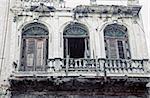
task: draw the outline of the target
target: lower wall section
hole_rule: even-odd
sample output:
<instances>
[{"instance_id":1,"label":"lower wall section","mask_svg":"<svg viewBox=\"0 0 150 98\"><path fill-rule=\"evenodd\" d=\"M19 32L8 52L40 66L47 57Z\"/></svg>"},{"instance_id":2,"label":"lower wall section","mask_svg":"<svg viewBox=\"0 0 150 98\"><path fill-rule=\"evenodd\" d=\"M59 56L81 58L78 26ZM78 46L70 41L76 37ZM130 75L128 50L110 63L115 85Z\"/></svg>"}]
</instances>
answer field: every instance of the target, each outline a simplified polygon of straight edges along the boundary
<instances>
[{"instance_id":1,"label":"lower wall section","mask_svg":"<svg viewBox=\"0 0 150 98\"><path fill-rule=\"evenodd\" d=\"M99 95L91 94L93 95L81 94L68 94L68 92L60 92L62 93L58 92L55 92L51 94L43 94L39 92L40 93L31 93L33 94L25 93L24 94L16 93L12 94L10 98L150 98L145 95L138 96L134 95L121 95L117 96L113 95L114 96L110 95Z\"/></svg>"},{"instance_id":2,"label":"lower wall section","mask_svg":"<svg viewBox=\"0 0 150 98\"><path fill-rule=\"evenodd\" d=\"M107 95L117 96L136 95L141 96L146 94L147 92L146 84L148 83L145 81L149 79L145 78L129 78L127 79L119 77L113 77L115 78L109 77L106 78L102 77L93 78L69 77L58 77L56 78L52 77L48 79L46 79L41 77L35 78L30 78L32 77L24 79L25 78L15 79L11 79L10 82L10 86L11 86L9 90L12 92L26 93L31 94L38 92L40 92L46 94L50 94L56 92L67 92L67 94L86 94ZM127 97L122 97L125 98ZM145 98L144 96L143 98Z\"/></svg>"},{"instance_id":3,"label":"lower wall section","mask_svg":"<svg viewBox=\"0 0 150 98\"><path fill-rule=\"evenodd\" d=\"M54 92L50 94L44 94L40 92L35 92L37 93L33 92L35 93L22 93L14 92L13 94L7 95L0 95L0 98L150 98L146 95L139 95L141 96L133 95L118 95L120 96L112 95L98 95L94 94L90 95L84 94L68 94L68 92L60 92L62 93L58 92Z\"/></svg>"}]
</instances>

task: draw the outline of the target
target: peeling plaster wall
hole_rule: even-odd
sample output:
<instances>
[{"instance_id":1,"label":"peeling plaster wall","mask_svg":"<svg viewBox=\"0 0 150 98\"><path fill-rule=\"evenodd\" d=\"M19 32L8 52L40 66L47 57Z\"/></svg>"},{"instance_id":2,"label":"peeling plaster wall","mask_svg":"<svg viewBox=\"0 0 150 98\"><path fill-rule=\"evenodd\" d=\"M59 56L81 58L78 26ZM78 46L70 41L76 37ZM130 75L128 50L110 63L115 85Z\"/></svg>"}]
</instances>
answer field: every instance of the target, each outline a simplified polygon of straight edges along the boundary
<instances>
[{"instance_id":1,"label":"peeling plaster wall","mask_svg":"<svg viewBox=\"0 0 150 98\"><path fill-rule=\"evenodd\" d=\"M1 44L0 51L0 62L2 66L2 70L0 78L0 83L1 83L8 78L11 73L13 69L12 64L14 61L19 64L20 60L20 56L21 38L21 28L28 23L33 22L34 22L34 18L32 17L22 16L16 21L18 22L13 22L14 15L10 10L9 17L6 17L8 13L8 8L7 10L8 4L8 0L2 0L0 4L0 8L3 9L0 14L0 21L1 19L0 26L1 26L0 31L0 46ZM39 23L40 22L46 25L49 29L49 58L63 58L63 28L71 21L73 21L72 14L73 13L60 12L56 12L54 17L43 17L39 19ZM95 58L96 56L100 58L105 58L104 40L103 29L104 21L107 25L107 23L111 23L117 18L115 17L109 18L108 21L105 21L105 18L99 18L95 16L91 17L93 18L90 17L79 19L79 22L86 25L88 27L89 31L90 38L90 42L91 58ZM142 24L141 19L136 18L137 23L134 22L135 19L129 18L124 18L117 21L121 24L125 24L126 27L127 25L128 30L130 46L132 59L147 59L148 57L148 52L146 44L145 35L142 30L140 26L143 28ZM4 47L4 41L5 37L4 37L7 32L5 43L5 50ZM3 50L4 48L4 52L3 61L2 60ZM13 1L10 3L10 7L12 7L11 4L15 3ZM6 21L7 19L8 18L8 21Z\"/></svg>"}]
</instances>

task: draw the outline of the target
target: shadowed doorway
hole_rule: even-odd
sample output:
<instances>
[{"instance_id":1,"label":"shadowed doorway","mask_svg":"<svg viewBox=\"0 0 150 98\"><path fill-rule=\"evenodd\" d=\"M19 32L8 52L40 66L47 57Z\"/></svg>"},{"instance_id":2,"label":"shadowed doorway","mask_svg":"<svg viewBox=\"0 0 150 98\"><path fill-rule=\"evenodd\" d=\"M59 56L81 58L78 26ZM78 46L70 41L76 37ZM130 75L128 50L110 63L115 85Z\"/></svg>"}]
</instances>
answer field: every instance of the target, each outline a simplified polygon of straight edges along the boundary
<instances>
[{"instance_id":1,"label":"shadowed doorway","mask_svg":"<svg viewBox=\"0 0 150 98\"><path fill-rule=\"evenodd\" d=\"M84 53L85 49L84 38L69 38L68 41L68 45L70 58L84 58Z\"/></svg>"},{"instance_id":2,"label":"shadowed doorway","mask_svg":"<svg viewBox=\"0 0 150 98\"><path fill-rule=\"evenodd\" d=\"M78 23L72 23L68 25L64 30L64 57L67 58L65 57L74 58L88 58L90 57L89 44L89 40L88 31L86 27L86 26L83 25Z\"/></svg>"}]
</instances>

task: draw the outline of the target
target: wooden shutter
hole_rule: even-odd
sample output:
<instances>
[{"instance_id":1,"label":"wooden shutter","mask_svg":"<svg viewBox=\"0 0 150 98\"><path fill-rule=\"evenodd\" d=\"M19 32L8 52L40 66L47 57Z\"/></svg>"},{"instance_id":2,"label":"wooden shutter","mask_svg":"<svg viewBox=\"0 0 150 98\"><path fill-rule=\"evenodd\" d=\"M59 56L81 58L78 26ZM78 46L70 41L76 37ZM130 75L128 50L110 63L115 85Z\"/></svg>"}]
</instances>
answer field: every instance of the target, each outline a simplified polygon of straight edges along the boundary
<instances>
[{"instance_id":1,"label":"wooden shutter","mask_svg":"<svg viewBox=\"0 0 150 98\"><path fill-rule=\"evenodd\" d=\"M117 58L117 50L116 46L117 48L116 40L114 39L109 39L107 43L108 45L108 49L107 47L108 51L109 58Z\"/></svg>"},{"instance_id":2,"label":"wooden shutter","mask_svg":"<svg viewBox=\"0 0 150 98\"><path fill-rule=\"evenodd\" d=\"M37 51L36 58L36 65L38 66L42 66L43 64L43 51L44 53L43 48L43 41L41 40L37 40L36 49L37 50L36 53Z\"/></svg>"},{"instance_id":3,"label":"wooden shutter","mask_svg":"<svg viewBox=\"0 0 150 98\"><path fill-rule=\"evenodd\" d=\"M31 39L26 39L26 60L27 66L34 66L34 58L35 50L34 52L35 46L35 40L30 38Z\"/></svg>"},{"instance_id":4,"label":"wooden shutter","mask_svg":"<svg viewBox=\"0 0 150 98\"><path fill-rule=\"evenodd\" d=\"M44 70L46 62L46 39L37 39L36 42L36 66L37 68L35 69L40 70Z\"/></svg>"}]
</instances>

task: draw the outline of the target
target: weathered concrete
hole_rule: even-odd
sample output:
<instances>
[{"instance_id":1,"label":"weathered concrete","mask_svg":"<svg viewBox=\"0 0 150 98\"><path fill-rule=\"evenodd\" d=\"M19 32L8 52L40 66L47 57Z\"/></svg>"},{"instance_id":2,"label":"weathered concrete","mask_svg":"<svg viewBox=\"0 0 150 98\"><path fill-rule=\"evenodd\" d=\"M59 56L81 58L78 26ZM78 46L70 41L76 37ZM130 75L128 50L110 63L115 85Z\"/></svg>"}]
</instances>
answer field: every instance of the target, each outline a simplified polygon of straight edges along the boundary
<instances>
[{"instance_id":1,"label":"weathered concrete","mask_svg":"<svg viewBox=\"0 0 150 98\"><path fill-rule=\"evenodd\" d=\"M63 8L59 7L59 4L56 5L56 11L54 12L50 12L46 14L42 12L33 12L35 11L30 12L28 8L30 8L29 3L27 2L23 2L23 3L19 0L12 0L11 2L8 0L0 0L1 4L0 8L3 9L0 14L1 25L0 34L0 73L0 87L1 89L4 94L8 87L9 89L8 79L14 70L13 66L13 62L17 62L15 63L20 66L21 59L20 57L21 53L21 49L22 31L23 27L29 24L29 23L38 22L43 24L48 27L49 31L49 43L48 52L49 50L48 58L63 58L64 51L63 46L63 31L66 26L72 22L78 22L82 24L86 25L89 31L90 41L90 46L91 58L106 58L104 38L104 33L103 31L105 27L109 24L118 23L118 24L126 26L128 30L130 49L131 55L131 59L138 59L142 60L144 59L148 59L148 53L145 36L145 33L143 33L143 29L141 17L139 17L139 15L138 11L140 11L140 6L132 6L134 10L131 11L130 15L125 15L123 10L127 10L128 8L130 11L130 7L124 6L106 6L104 5L100 6L96 6L102 8L102 10L98 10L99 13L95 13L91 12L85 15L81 13L75 17L74 16L74 10L71 9L73 8ZM145 71L147 68L147 73L145 73L149 78L150 76L148 72L149 72L149 64L145 64ZM114 14L112 13L116 11L116 9L121 9L121 13ZM88 7L89 8L95 8L94 6ZM106 12L104 13L99 14L101 13L100 12ZM141 75L137 74L139 75L137 76L143 76ZM107 14L105 13L108 12ZM74 19L77 18L76 20ZM59 74L54 74L57 75Z\"/></svg>"},{"instance_id":2,"label":"weathered concrete","mask_svg":"<svg viewBox=\"0 0 150 98\"><path fill-rule=\"evenodd\" d=\"M88 94L70 94L66 92L54 92L50 94L47 94L39 92L35 92L28 94L30 93L19 93L15 92L17 93L11 95L10 97L6 95L4 96L0 96L2 98L146 98L146 96L144 95L140 96L132 95L128 95L116 96L102 95Z\"/></svg>"},{"instance_id":3,"label":"weathered concrete","mask_svg":"<svg viewBox=\"0 0 150 98\"><path fill-rule=\"evenodd\" d=\"M30 78L22 79L24 78L19 78L14 80L10 80L10 88L9 90L13 92L17 92L16 91L21 93L26 92L45 92L45 93L61 91L66 91L72 93L70 92L81 93L90 93L94 92L95 94L106 95L144 95L146 92L146 84L148 83L149 79L147 78L140 78L142 79L136 78L140 81L135 81L135 78L130 78L126 79L119 77L121 78L115 77L109 77L105 78L103 77L93 78L69 77L53 77L45 79L46 78L38 77L34 78L28 77ZM142 81L144 82L141 82Z\"/></svg>"}]
</instances>

